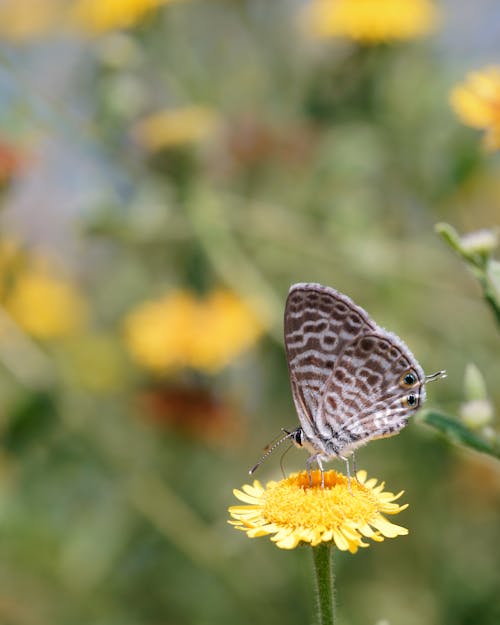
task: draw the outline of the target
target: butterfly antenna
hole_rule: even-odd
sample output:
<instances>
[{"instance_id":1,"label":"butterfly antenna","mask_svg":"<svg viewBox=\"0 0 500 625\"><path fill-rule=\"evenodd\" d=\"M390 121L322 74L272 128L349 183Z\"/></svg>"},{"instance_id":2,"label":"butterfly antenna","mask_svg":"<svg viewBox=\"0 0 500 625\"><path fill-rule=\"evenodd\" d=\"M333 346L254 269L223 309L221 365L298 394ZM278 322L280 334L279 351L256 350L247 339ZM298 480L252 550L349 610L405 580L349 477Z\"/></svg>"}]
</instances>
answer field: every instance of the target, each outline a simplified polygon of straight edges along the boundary
<instances>
[{"instance_id":1,"label":"butterfly antenna","mask_svg":"<svg viewBox=\"0 0 500 625\"><path fill-rule=\"evenodd\" d=\"M437 380L438 379L443 379L447 377L447 375L446 370L442 370L433 374L425 376L425 383L426 383Z\"/></svg>"},{"instance_id":2,"label":"butterfly antenna","mask_svg":"<svg viewBox=\"0 0 500 625\"><path fill-rule=\"evenodd\" d=\"M295 433L294 431L290 432L284 429L285 435L277 439L276 439L265 447L265 452L258 462L248 471L250 475L254 473L258 468L278 446L286 440L292 437Z\"/></svg>"}]
</instances>

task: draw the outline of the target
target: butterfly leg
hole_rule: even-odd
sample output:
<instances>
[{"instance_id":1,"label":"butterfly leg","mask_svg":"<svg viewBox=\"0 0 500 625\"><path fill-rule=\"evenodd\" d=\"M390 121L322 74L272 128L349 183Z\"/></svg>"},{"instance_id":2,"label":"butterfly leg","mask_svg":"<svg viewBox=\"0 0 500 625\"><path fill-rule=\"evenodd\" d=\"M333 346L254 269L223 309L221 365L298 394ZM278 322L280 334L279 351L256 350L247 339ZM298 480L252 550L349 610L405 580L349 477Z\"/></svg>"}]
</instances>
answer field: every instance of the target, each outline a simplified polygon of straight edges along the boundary
<instances>
[{"instance_id":1,"label":"butterfly leg","mask_svg":"<svg viewBox=\"0 0 500 625\"><path fill-rule=\"evenodd\" d=\"M354 476L355 476L357 482L358 481L359 483L357 476L357 468L355 456L354 451L352 454L352 460Z\"/></svg>"},{"instance_id":2,"label":"butterfly leg","mask_svg":"<svg viewBox=\"0 0 500 625\"><path fill-rule=\"evenodd\" d=\"M324 488L324 471L321 460L320 454L315 454L311 456L306 460L306 467L309 478L309 482L311 487L313 486L313 481L312 476L311 467L315 462L320 469L321 475L321 487Z\"/></svg>"},{"instance_id":3,"label":"butterfly leg","mask_svg":"<svg viewBox=\"0 0 500 625\"><path fill-rule=\"evenodd\" d=\"M311 466L315 461L316 460L316 456L314 455L309 457L308 457L306 461L306 468L309 478L309 482L311 488L313 484Z\"/></svg>"},{"instance_id":4,"label":"butterfly leg","mask_svg":"<svg viewBox=\"0 0 500 625\"><path fill-rule=\"evenodd\" d=\"M348 483L348 487L349 491L353 496L353 492L351 488L351 483L350 470L349 461L348 457L340 456L339 456L346 464L346 468Z\"/></svg>"},{"instance_id":5,"label":"butterfly leg","mask_svg":"<svg viewBox=\"0 0 500 625\"><path fill-rule=\"evenodd\" d=\"M321 474L321 488L324 488L325 485L324 480L324 471L320 457L318 455L317 461Z\"/></svg>"}]
</instances>

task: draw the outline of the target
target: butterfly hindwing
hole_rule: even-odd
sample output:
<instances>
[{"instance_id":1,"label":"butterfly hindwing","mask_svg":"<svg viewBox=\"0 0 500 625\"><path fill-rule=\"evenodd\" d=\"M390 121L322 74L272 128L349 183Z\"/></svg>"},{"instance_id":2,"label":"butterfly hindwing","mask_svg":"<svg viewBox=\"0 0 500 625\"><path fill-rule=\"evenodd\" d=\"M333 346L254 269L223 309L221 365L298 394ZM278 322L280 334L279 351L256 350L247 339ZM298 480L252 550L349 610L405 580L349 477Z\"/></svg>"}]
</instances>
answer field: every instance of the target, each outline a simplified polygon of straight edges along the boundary
<instances>
[{"instance_id":1,"label":"butterfly hindwing","mask_svg":"<svg viewBox=\"0 0 500 625\"><path fill-rule=\"evenodd\" d=\"M379 328L375 332L362 335L346 346L338 358L334 369L325 384L318 406L315 422L318 431L331 431L331 443L341 454L343 449L352 449L373 439L388 436L396 433L406 425L408 418L425 399L424 372L406 345L395 335Z\"/></svg>"}]
</instances>

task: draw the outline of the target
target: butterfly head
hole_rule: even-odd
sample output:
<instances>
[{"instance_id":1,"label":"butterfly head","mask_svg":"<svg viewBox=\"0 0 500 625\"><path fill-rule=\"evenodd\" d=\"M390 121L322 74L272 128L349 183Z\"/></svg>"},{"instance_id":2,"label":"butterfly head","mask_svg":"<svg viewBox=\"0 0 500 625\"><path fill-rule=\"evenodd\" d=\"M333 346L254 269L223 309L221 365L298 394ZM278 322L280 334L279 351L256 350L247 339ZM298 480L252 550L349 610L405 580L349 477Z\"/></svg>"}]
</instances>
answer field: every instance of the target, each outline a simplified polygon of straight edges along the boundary
<instances>
[{"instance_id":1,"label":"butterfly head","mask_svg":"<svg viewBox=\"0 0 500 625\"><path fill-rule=\"evenodd\" d=\"M301 448L304 446L304 432L303 430L300 426L288 434L293 443L296 447Z\"/></svg>"}]
</instances>

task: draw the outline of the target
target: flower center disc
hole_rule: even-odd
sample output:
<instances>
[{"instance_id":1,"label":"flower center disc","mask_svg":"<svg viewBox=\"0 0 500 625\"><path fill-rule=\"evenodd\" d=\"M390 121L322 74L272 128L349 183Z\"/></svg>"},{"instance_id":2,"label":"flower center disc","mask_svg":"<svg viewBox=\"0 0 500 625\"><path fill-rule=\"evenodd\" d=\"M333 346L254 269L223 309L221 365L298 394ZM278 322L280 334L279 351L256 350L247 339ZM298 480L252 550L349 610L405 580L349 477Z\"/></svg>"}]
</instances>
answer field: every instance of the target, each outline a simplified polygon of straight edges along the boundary
<instances>
[{"instance_id":1,"label":"flower center disc","mask_svg":"<svg viewBox=\"0 0 500 625\"><path fill-rule=\"evenodd\" d=\"M376 498L370 490L358 482L355 478L351 479L351 492L348 486L348 481L346 477L332 470L324 473L324 489L321 485L321 471L312 471L312 486L307 472L295 474L286 479L269 486L266 492L263 512L267 521L281 526L296 527L321 527L333 529L349 520L351 522L364 524L369 522L380 509Z\"/></svg>"}]
</instances>

